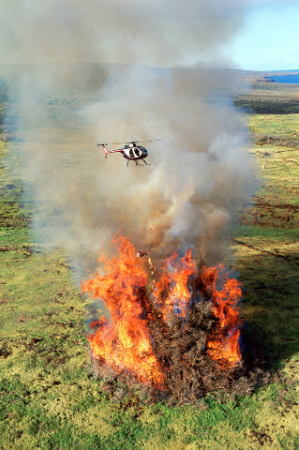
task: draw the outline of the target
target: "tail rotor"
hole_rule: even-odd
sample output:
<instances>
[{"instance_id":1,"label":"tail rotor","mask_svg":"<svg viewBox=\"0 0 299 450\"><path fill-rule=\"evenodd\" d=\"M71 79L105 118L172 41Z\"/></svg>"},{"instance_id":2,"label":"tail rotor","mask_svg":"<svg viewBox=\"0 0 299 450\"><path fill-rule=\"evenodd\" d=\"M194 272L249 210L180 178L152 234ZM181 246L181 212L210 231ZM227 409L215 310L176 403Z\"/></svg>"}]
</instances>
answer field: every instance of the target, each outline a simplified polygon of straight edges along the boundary
<instances>
[{"instance_id":1,"label":"tail rotor","mask_svg":"<svg viewBox=\"0 0 299 450\"><path fill-rule=\"evenodd\" d=\"M103 144L95 144L98 146L102 146L105 154L105 160L107 157L108 151L107 153L106 146L109 144L105 143L101 143Z\"/></svg>"}]
</instances>

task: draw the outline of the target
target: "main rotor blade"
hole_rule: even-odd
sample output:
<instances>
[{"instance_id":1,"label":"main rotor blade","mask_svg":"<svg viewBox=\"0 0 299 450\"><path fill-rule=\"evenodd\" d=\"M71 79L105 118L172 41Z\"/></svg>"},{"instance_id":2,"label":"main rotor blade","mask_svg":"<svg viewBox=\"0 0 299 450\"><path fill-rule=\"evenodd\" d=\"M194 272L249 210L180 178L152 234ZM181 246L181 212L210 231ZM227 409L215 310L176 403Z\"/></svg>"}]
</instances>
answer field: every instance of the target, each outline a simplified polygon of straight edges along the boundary
<instances>
[{"instance_id":1,"label":"main rotor blade","mask_svg":"<svg viewBox=\"0 0 299 450\"><path fill-rule=\"evenodd\" d=\"M154 139L156 140L151 140L137 141L133 141L136 142L144 143L147 142L153 142L162 141L166 139Z\"/></svg>"},{"instance_id":2,"label":"main rotor blade","mask_svg":"<svg viewBox=\"0 0 299 450\"><path fill-rule=\"evenodd\" d=\"M118 143L114 142L110 143L110 144L115 145L129 144L140 143L151 142L162 141L165 139L157 139L153 140L147 140L141 141L137 140L122 142L116 142Z\"/></svg>"}]
</instances>

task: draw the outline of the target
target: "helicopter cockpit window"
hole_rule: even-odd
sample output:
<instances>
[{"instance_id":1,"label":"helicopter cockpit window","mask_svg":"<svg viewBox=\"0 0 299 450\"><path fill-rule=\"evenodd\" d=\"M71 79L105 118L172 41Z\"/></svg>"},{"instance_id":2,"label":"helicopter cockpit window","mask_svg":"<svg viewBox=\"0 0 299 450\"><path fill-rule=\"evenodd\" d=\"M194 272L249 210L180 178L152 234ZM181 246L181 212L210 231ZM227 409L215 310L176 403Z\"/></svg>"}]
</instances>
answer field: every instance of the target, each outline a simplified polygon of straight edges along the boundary
<instances>
[{"instance_id":1,"label":"helicopter cockpit window","mask_svg":"<svg viewBox=\"0 0 299 450\"><path fill-rule=\"evenodd\" d=\"M134 150L136 157L139 157L141 153L139 148L135 147Z\"/></svg>"},{"instance_id":2,"label":"helicopter cockpit window","mask_svg":"<svg viewBox=\"0 0 299 450\"><path fill-rule=\"evenodd\" d=\"M130 148L129 153L130 157L132 157L133 159L134 155L133 150L134 149Z\"/></svg>"}]
</instances>

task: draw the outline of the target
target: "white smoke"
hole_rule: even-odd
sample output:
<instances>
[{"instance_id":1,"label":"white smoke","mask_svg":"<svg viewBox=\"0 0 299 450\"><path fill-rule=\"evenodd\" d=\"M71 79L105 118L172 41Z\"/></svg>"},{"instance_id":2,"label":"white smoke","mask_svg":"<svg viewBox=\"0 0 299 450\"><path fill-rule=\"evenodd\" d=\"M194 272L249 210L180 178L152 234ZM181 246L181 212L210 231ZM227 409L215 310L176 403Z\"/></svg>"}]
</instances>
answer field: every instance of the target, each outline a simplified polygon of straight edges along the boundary
<instances>
[{"instance_id":1,"label":"white smoke","mask_svg":"<svg viewBox=\"0 0 299 450\"><path fill-rule=\"evenodd\" d=\"M221 56L221 48L241 29L248 4L241 5L237 0L142 1L132 0L92 0L88 2L50 0L46 2L30 1L4 2L0 16L1 60L8 63L38 63L37 66L13 66L23 74L17 86L19 93L16 111L21 142L13 144L25 155L23 176L29 181L31 192L40 206L33 220L33 227L45 230L44 239L54 245L62 245L76 262L94 260L99 249L111 252L110 238L121 228L124 235L130 238L138 250L145 250L158 261L174 249L182 252L191 245L199 262L216 263L223 257L222 242L236 218L238 208L253 191L252 174L248 155L244 150L246 133L228 95L230 72L208 68L199 62L208 55ZM95 147L95 142L120 142L134 140L165 139L147 146L150 153L147 161L156 163L150 167L127 168L120 154L105 156ZM175 67L193 63L196 67L187 69ZM114 65L85 64L93 62L118 63ZM149 68L140 64L156 66Z\"/></svg>"}]
</instances>

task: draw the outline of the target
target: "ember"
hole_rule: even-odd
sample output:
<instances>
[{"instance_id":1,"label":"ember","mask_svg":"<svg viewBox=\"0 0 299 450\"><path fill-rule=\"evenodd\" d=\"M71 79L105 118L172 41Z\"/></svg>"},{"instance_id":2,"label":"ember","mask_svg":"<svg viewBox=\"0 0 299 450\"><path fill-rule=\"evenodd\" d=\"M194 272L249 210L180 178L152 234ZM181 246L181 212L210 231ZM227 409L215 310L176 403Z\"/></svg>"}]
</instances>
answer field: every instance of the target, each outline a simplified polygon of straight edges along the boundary
<instances>
[{"instance_id":1,"label":"ember","mask_svg":"<svg viewBox=\"0 0 299 450\"><path fill-rule=\"evenodd\" d=\"M170 394L180 401L194 401L205 393L217 389L230 387L241 366L241 354L239 344L239 312L237 304L241 296L241 286L238 281L227 276L223 265L211 268L204 268L199 272L192 258L192 251L188 250L183 258L179 258L175 252L164 263L158 281L154 282L152 294L147 294L148 276L146 270L146 262L137 257L133 244L126 238L120 236L112 240L119 254L118 258L113 257L108 261L103 254L98 261L104 267L105 275L100 275L98 271L93 277L82 284L82 291L92 293L94 298L101 298L111 315L109 320L103 316L97 321L91 324L88 335L91 351L99 372L103 373L103 367L122 380L138 380L154 390Z\"/></svg>"}]
</instances>

